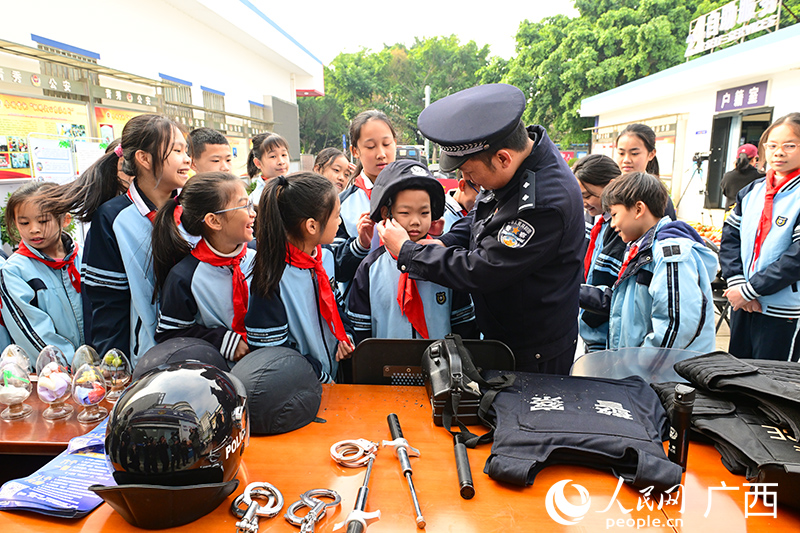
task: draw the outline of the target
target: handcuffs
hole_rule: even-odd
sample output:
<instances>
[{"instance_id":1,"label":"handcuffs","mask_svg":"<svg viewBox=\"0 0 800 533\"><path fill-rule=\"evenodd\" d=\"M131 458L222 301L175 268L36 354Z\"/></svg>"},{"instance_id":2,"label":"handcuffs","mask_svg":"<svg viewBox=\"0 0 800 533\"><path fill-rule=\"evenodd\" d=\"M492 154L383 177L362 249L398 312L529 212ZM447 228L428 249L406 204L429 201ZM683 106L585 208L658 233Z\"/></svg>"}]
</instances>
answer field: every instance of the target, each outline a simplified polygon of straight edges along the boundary
<instances>
[{"instance_id":1,"label":"handcuffs","mask_svg":"<svg viewBox=\"0 0 800 533\"><path fill-rule=\"evenodd\" d=\"M249 484L241 495L235 498L231 506L231 512L241 520L236 522L237 533L257 533L259 517L271 518L279 514L283 507L284 501L282 493L274 486L265 482L255 482ZM253 498L267 498L267 504L263 506L254 501ZM242 509L241 504L246 505L246 509Z\"/></svg>"},{"instance_id":2,"label":"handcuffs","mask_svg":"<svg viewBox=\"0 0 800 533\"><path fill-rule=\"evenodd\" d=\"M358 439L342 440L332 445L330 451L332 459L341 465L350 468L356 468L366 466L370 458L374 459L378 448L378 444L363 438Z\"/></svg>"},{"instance_id":3,"label":"handcuffs","mask_svg":"<svg viewBox=\"0 0 800 533\"><path fill-rule=\"evenodd\" d=\"M333 507L339 505L341 499L338 493L330 489L312 489L302 494L299 500L293 503L288 507L284 517L292 525L300 527L300 533L313 533L316 525L326 514L329 507ZM304 507L309 507L308 513L302 517L297 516L296 512ZM333 501L326 503L318 498L329 498Z\"/></svg>"}]
</instances>

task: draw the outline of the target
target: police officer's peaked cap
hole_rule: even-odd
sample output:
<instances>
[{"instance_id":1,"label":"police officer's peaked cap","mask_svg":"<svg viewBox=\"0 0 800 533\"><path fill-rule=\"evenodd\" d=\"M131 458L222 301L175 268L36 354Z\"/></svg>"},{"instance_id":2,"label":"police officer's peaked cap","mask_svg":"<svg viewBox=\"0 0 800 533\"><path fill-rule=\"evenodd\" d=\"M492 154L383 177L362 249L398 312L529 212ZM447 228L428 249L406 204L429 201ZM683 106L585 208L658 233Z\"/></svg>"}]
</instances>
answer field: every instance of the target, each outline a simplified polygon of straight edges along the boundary
<instances>
[{"instance_id":1,"label":"police officer's peaked cap","mask_svg":"<svg viewBox=\"0 0 800 533\"><path fill-rule=\"evenodd\" d=\"M436 101L422 111L418 118L418 128L425 137L441 145L440 169L448 172L457 169L472 155L487 150L510 135L518 125L524 111L526 102L524 94L516 87L505 84L489 84L466 89Z\"/></svg>"},{"instance_id":2,"label":"police officer's peaked cap","mask_svg":"<svg viewBox=\"0 0 800 533\"><path fill-rule=\"evenodd\" d=\"M376 222L381 221L381 207L388 206L399 191L410 189L422 189L428 191L431 203L431 220L437 220L443 216L445 200L443 186L431 173L426 166L414 160L402 159L389 164L378 175L373 186L370 199L370 218Z\"/></svg>"}]
</instances>

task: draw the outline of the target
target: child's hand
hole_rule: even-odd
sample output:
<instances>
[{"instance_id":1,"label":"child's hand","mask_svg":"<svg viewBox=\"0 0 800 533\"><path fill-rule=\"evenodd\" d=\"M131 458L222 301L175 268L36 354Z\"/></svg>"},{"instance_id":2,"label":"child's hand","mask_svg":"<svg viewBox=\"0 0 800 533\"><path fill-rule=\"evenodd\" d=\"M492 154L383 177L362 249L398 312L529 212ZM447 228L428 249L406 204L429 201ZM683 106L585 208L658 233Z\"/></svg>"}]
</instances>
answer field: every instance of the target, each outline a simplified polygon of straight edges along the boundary
<instances>
[{"instance_id":1,"label":"child's hand","mask_svg":"<svg viewBox=\"0 0 800 533\"><path fill-rule=\"evenodd\" d=\"M439 219L431 222L431 225L429 229L428 234L433 237L440 237L443 233L445 222L444 218Z\"/></svg>"},{"instance_id":2,"label":"child's hand","mask_svg":"<svg viewBox=\"0 0 800 533\"><path fill-rule=\"evenodd\" d=\"M370 217L368 211L360 215L357 225L357 229L359 242L362 248L369 249L371 244L374 233L375 222Z\"/></svg>"},{"instance_id":3,"label":"child's hand","mask_svg":"<svg viewBox=\"0 0 800 533\"><path fill-rule=\"evenodd\" d=\"M761 312L761 306L757 299L750 301L744 298L738 286L724 290L723 294L730 302L734 311L742 309L747 312Z\"/></svg>"},{"instance_id":4,"label":"child's hand","mask_svg":"<svg viewBox=\"0 0 800 533\"><path fill-rule=\"evenodd\" d=\"M248 345L244 340L240 338L239 342L236 349L234 353L234 362L238 361L248 354L250 350Z\"/></svg>"},{"instance_id":5,"label":"child's hand","mask_svg":"<svg viewBox=\"0 0 800 533\"><path fill-rule=\"evenodd\" d=\"M341 360L350 358L353 351L354 351L354 347L352 344L352 340L349 340L349 342L340 341L338 344L336 356L336 361L341 361Z\"/></svg>"},{"instance_id":6,"label":"child's hand","mask_svg":"<svg viewBox=\"0 0 800 533\"><path fill-rule=\"evenodd\" d=\"M397 257L404 242L409 240L408 234L403 226L391 219L386 219L377 224L376 227L387 251Z\"/></svg>"}]
</instances>

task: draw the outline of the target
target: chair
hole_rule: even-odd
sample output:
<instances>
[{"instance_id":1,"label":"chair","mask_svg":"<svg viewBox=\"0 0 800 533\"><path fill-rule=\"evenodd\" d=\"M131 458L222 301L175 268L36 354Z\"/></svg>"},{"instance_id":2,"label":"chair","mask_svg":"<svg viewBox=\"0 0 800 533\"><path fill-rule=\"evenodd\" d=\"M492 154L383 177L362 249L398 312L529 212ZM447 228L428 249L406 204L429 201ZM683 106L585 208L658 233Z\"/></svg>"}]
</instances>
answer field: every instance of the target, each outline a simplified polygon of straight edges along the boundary
<instances>
[{"instance_id":1,"label":"chair","mask_svg":"<svg viewBox=\"0 0 800 533\"><path fill-rule=\"evenodd\" d=\"M366 339L359 344L352 356L352 382L356 384L401 385L423 385L421 362L424 351L435 339ZM514 370L514 357L509 347L500 341L464 339L464 346L472 352L474 362L477 367L487 369Z\"/></svg>"},{"instance_id":2,"label":"chair","mask_svg":"<svg viewBox=\"0 0 800 533\"><path fill-rule=\"evenodd\" d=\"M716 276L711 282L711 286L714 306L719 316L715 326L715 333L718 332L723 321L730 327L730 322L729 311L731 306L729 301L723 294L727 287L727 283L722 277L721 270L719 270ZM719 249L715 243L704 237L703 236L704 244L718 256L719 254Z\"/></svg>"}]
</instances>

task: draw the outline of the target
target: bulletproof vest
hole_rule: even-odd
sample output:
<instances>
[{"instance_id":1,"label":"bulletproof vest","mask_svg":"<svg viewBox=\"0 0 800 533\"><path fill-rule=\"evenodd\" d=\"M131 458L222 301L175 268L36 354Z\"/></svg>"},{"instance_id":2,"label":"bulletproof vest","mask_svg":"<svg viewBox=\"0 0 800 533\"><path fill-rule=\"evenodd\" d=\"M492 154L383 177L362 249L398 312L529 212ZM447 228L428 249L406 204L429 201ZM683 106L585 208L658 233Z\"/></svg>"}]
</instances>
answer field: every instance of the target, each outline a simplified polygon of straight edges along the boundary
<instances>
[{"instance_id":1,"label":"bulletproof vest","mask_svg":"<svg viewBox=\"0 0 800 533\"><path fill-rule=\"evenodd\" d=\"M536 474L547 466L557 464L572 464L607 470L638 488L653 487L664 492L681 482L682 468L667 459L662 444L668 433L668 420L657 395L641 378L633 376L623 379L572 377L517 372L514 384L497 394L492 409L496 423L495 439L483 472L496 480L524 486L533 484ZM487 379L495 377L496 371L486 371Z\"/></svg>"},{"instance_id":2,"label":"bulletproof vest","mask_svg":"<svg viewBox=\"0 0 800 533\"><path fill-rule=\"evenodd\" d=\"M777 487L769 487L770 491L775 491L779 502L794 507L800 507L800 443L791 430L775 425L767 419L755 400L745 397L737 398L735 403L719 395L698 390L692 415L692 429L711 440L721 455L724 466L732 473L745 476L750 483L778 483ZM675 383L652 384L670 416Z\"/></svg>"},{"instance_id":3,"label":"bulletproof vest","mask_svg":"<svg viewBox=\"0 0 800 533\"><path fill-rule=\"evenodd\" d=\"M741 359L724 352L714 352L676 363L674 367L678 374L697 386L711 392L720 393L735 399L746 397L755 401L759 410L765 414L771 422L779 426L791 428L794 435L800 435L800 365L794 362Z\"/></svg>"}]
</instances>

